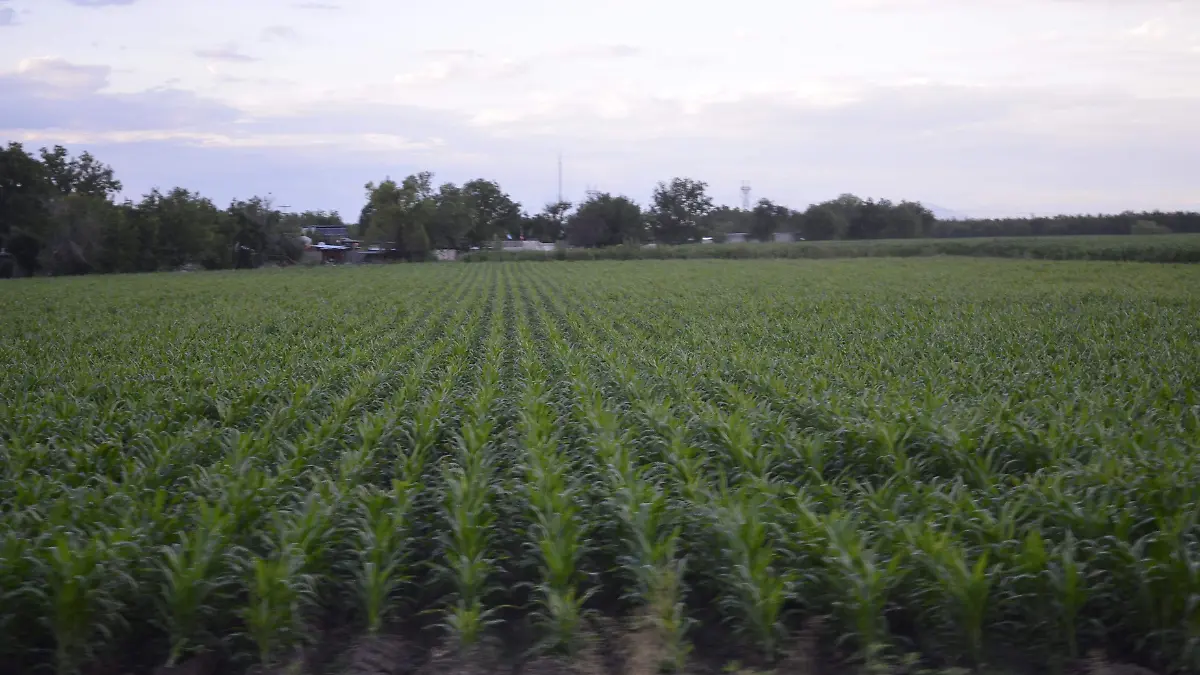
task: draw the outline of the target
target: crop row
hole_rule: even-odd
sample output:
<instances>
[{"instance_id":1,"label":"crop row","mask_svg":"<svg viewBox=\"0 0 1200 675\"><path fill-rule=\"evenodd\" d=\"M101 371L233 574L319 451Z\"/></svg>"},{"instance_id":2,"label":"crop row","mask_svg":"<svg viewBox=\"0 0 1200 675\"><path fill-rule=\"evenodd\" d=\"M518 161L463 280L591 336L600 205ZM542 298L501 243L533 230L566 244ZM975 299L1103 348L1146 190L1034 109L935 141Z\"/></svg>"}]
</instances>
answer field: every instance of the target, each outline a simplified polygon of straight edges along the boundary
<instances>
[{"instance_id":1,"label":"crop row","mask_svg":"<svg viewBox=\"0 0 1200 675\"><path fill-rule=\"evenodd\" d=\"M667 669L685 670L705 630L727 630L745 657L769 664L786 652L798 629L820 625L839 658L876 666L913 650L934 663L1029 665L1078 660L1095 647L1163 669L1200 670L1200 551L1197 540L1200 430L1200 276L1186 268L1050 263L853 261L838 263L612 263L564 266L520 264L288 272L28 283L0 308L35 307L0 326L0 452L0 661L23 673L42 665L67 674L99 661L148 666L217 651L245 666L289 661L330 622L377 635L415 626L435 628L448 648L462 655L518 633L534 635L537 650L570 658L583 649L599 615L618 616L653 645L651 657Z\"/></svg>"}]
</instances>

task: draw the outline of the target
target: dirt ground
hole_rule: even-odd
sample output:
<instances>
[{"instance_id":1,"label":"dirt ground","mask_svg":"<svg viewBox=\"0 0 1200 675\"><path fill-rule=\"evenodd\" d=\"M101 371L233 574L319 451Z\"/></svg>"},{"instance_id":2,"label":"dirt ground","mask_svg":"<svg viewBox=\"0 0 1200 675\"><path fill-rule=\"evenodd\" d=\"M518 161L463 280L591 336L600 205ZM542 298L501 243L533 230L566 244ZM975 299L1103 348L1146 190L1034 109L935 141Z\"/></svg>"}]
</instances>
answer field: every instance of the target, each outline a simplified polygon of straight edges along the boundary
<instances>
[{"instance_id":1,"label":"dirt ground","mask_svg":"<svg viewBox=\"0 0 1200 675\"><path fill-rule=\"evenodd\" d=\"M399 631L375 636L352 636L336 630L283 665L265 671L252 667L246 675L659 675L663 654L652 634L609 624L594 624L583 645L572 658L531 654L528 648L514 647L514 641L496 640L466 653L420 639L428 636ZM924 669L901 665L867 672L828 654L830 644L809 630L793 635L779 661L769 666L737 659L738 651L715 635L695 635L696 652L691 655L683 675L951 675L971 672L960 669ZM1157 675L1141 666L1109 662L1101 653L1095 653L1059 672L1065 675ZM171 669L158 668L153 675L220 675L243 671L210 656L194 659ZM1045 668L991 669L980 670L981 675L1034 675L1045 672Z\"/></svg>"}]
</instances>

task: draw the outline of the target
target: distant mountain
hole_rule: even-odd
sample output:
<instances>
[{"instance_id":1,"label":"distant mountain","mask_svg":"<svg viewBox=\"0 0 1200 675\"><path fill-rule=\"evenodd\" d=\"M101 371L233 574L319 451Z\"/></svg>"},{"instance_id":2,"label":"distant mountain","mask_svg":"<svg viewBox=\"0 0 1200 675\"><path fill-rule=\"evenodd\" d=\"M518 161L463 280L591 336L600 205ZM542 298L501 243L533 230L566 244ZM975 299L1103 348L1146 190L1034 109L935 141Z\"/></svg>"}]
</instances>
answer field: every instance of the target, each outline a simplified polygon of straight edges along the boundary
<instances>
[{"instance_id":1,"label":"distant mountain","mask_svg":"<svg viewBox=\"0 0 1200 675\"><path fill-rule=\"evenodd\" d=\"M933 204L925 203L924 205L940 220L963 220L968 219L972 216L960 212Z\"/></svg>"}]
</instances>

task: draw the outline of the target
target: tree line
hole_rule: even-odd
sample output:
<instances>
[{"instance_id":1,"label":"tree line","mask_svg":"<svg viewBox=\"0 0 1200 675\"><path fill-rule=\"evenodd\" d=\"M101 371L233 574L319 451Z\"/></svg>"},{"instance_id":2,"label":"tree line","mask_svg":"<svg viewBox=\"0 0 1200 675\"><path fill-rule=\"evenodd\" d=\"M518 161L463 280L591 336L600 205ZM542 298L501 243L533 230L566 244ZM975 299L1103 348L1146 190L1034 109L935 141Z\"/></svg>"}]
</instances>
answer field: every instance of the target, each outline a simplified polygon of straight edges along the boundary
<instances>
[{"instance_id":1,"label":"tree line","mask_svg":"<svg viewBox=\"0 0 1200 675\"><path fill-rule=\"evenodd\" d=\"M194 266L212 269L255 267L271 262L286 264L300 260L305 244L300 232L316 226L344 226L359 240L384 246L395 258L426 260L434 249L468 250L487 247L498 240L536 240L586 248L655 243L674 245L705 240L724 241L735 236L769 242L778 232L810 240L1082 234L1126 234L1200 231L1199 213L1157 213L978 220L940 220L920 202L863 199L849 193L798 211L762 198L750 210L715 205L703 180L676 178L658 183L645 206L626 196L593 191L580 203L554 201L530 214L494 181L483 179L434 186L433 173L419 172L398 181L390 178L365 185L366 203L355 223L346 223L336 211L283 212L268 198L235 199L224 209L189 189L153 190L138 201L115 199L123 187L111 168L86 152L74 157L61 145L31 153L17 142L0 149L0 276L156 271Z\"/></svg>"},{"instance_id":2,"label":"tree line","mask_svg":"<svg viewBox=\"0 0 1200 675\"><path fill-rule=\"evenodd\" d=\"M138 201L114 201L122 186L112 169L86 152L73 158L65 148L41 149L35 157L16 142L0 149L0 277L45 274L63 275L91 273L140 272L182 268L191 265L211 269L255 267L270 261L296 261L304 248L298 234L303 227L342 223L338 214L315 211L285 215L265 197L235 200L224 210L197 193L179 187L165 192L153 190Z\"/></svg>"}]
</instances>

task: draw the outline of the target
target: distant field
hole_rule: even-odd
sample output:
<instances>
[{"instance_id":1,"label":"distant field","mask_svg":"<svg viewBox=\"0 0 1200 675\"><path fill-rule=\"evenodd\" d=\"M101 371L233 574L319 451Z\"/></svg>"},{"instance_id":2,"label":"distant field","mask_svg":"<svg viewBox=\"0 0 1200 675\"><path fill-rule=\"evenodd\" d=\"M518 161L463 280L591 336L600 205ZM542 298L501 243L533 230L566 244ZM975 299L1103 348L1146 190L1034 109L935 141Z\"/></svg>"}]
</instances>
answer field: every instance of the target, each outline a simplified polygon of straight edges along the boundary
<instances>
[{"instance_id":1,"label":"distant field","mask_svg":"<svg viewBox=\"0 0 1200 675\"><path fill-rule=\"evenodd\" d=\"M0 672L143 672L208 651L218 673L292 664L294 672L371 673L546 672L714 672L735 659L748 668L798 672L808 658L842 671L920 653L926 667L989 665L1022 673L1076 667L1092 652L1165 670L1200 667L1200 526L1200 266L943 258L913 260L613 261L570 264L407 265L18 280L0 287Z\"/></svg>"},{"instance_id":2,"label":"distant field","mask_svg":"<svg viewBox=\"0 0 1200 675\"><path fill-rule=\"evenodd\" d=\"M795 258L810 259L869 257L967 256L1067 260L1094 260L1189 263L1200 262L1200 234L1177 234L1173 235L1142 235L1066 236L926 239L816 241L787 243L694 244L679 246L658 246L653 248L619 247L596 249L568 249L549 252L474 252L465 259L478 261L648 259L704 259Z\"/></svg>"}]
</instances>

